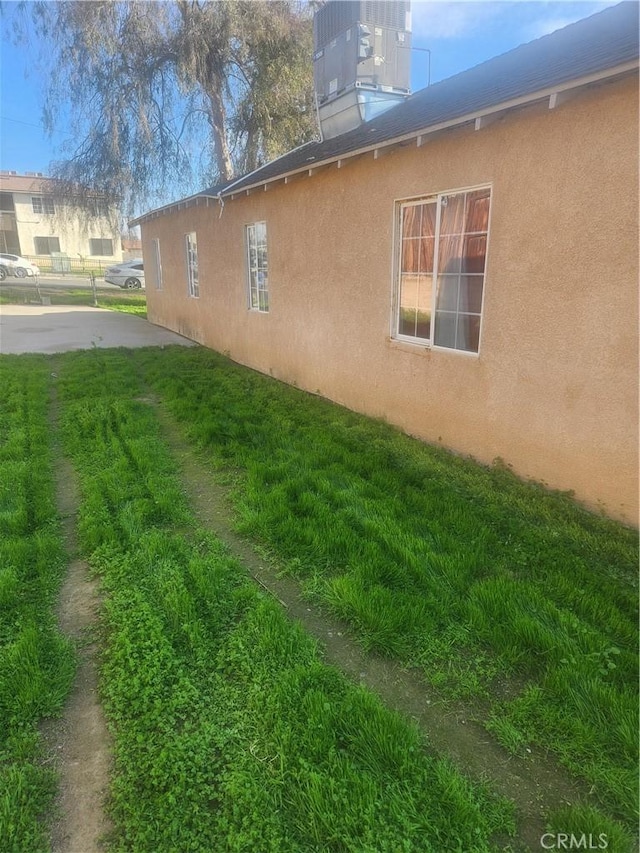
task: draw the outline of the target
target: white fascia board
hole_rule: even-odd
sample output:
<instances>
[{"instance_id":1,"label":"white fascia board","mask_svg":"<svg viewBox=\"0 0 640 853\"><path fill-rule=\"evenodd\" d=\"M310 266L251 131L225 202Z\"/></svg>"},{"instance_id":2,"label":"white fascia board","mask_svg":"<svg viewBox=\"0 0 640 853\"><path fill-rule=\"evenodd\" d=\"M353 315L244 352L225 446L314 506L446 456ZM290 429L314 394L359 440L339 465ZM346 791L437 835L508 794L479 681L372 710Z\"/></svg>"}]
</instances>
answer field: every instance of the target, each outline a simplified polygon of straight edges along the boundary
<instances>
[{"instance_id":1,"label":"white fascia board","mask_svg":"<svg viewBox=\"0 0 640 853\"><path fill-rule=\"evenodd\" d=\"M313 167L325 166L336 163L339 168L344 166L346 160L370 152L407 141L417 140L418 146L425 144L427 135L466 124L483 127L490 123L490 119L502 113L530 104L549 99L554 95L562 94L624 75L638 68L639 60L634 60L622 65L569 81L544 88L520 97L497 103L486 109L465 114L446 121L414 130L409 133L388 139L325 159L314 162ZM309 168L308 164L248 186L249 189L286 180L297 174L306 172ZM223 198L232 187L228 187L220 194ZM246 175L235 183L245 180Z\"/></svg>"}]
</instances>

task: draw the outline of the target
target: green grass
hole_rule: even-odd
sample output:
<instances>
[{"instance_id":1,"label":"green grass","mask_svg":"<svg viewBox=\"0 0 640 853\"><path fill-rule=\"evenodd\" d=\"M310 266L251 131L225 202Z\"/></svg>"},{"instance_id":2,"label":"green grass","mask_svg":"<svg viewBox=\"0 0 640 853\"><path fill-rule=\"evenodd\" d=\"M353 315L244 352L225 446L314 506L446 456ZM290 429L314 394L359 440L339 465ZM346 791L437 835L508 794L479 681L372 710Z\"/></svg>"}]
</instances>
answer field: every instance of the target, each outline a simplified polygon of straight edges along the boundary
<instances>
[{"instance_id":1,"label":"green grass","mask_svg":"<svg viewBox=\"0 0 640 853\"><path fill-rule=\"evenodd\" d=\"M115 740L115 771L112 788L113 850L415 851L489 851L514 828L509 806L432 754L418 731L320 661L314 643L255 588L216 540L196 527L162 438L153 407L143 402L150 390L163 399L233 490L239 527L301 582L313 601L347 619L365 647L419 668L443 695L491 706L485 724L509 749L522 754L534 743L551 752L592 789L594 797L549 816L549 829L561 833L606 833L610 851L628 853L635 828L637 736L637 533L581 508L570 498L518 480L502 466L484 467L407 438L384 423L372 421L232 364L211 351L176 348L131 351L96 350L60 356L56 372L65 444L81 480L80 539L106 589L102 688ZM50 808L54 780L38 762L37 720L58 710L72 673L72 655L55 631L51 610L64 560L53 505L46 400L51 381L46 358L2 357L0 439L0 550L0 750L0 848L13 851L46 849L40 817Z\"/></svg>"},{"instance_id":2,"label":"green grass","mask_svg":"<svg viewBox=\"0 0 640 853\"><path fill-rule=\"evenodd\" d=\"M115 292L97 290L97 307L129 313L144 317L147 313L145 293L127 291ZM51 305L78 305L94 307L93 291L89 285L72 289L66 289L47 287L46 283L41 283L40 288L40 293L49 300ZM8 285L4 283L0 289L0 304L23 304L27 302L38 302L38 295L34 284L26 285Z\"/></svg>"},{"instance_id":3,"label":"green grass","mask_svg":"<svg viewBox=\"0 0 640 853\"><path fill-rule=\"evenodd\" d=\"M305 583L310 594L353 625L365 647L421 667L426 678L451 697L492 696L494 680L514 682L515 696L509 701L494 702L487 726L515 749L532 743L552 752L577 776L589 783L604 810L635 827L637 796L637 532L581 508L569 497L517 479L503 466L484 467L408 438L384 423L369 420L231 363L211 351L193 350L136 355L136 364L199 445L207 450L212 464L234 481L241 530L255 538Z\"/></svg>"},{"instance_id":4,"label":"green grass","mask_svg":"<svg viewBox=\"0 0 640 853\"><path fill-rule=\"evenodd\" d=\"M55 786L54 774L43 765L38 722L59 712L75 671L73 651L57 630L53 609L66 562L55 508L47 411L49 369L43 357L1 357L0 362L0 848L7 853L22 853L49 849L43 817L51 807Z\"/></svg>"},{"instance_id":5,"label":"green grass","mask_svg":"<svg viewBox=\"0 0 640 853\"><path fill-rule=\"evenodd\" d=\"M359 851L363 853L496 850L491 837L513 832L512 807L482 786L468 782L446 759L432 755L418 730L320 660L315 643L254 585L218 542L195 525L163 442L153 407L142 402L131 360L121 352L97 350L65 356L58 374L65 446L74 461L81 483L80 534L83 548L101 577L106 597L101 687L115 743L115 768L111 794L114 828L110 850L169 851Z\"/></svg>"}]
</instances>

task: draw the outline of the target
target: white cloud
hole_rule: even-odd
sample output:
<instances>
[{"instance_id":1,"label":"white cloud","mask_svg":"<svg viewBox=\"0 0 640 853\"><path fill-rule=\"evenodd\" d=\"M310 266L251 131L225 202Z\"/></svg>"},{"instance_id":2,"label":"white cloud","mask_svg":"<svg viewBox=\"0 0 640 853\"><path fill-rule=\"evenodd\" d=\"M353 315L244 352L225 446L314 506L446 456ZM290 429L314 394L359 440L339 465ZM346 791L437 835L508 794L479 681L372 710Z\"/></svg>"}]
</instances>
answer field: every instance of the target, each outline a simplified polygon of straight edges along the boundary
<instances>
[{"instance_id":1,"label":"white cloud","mask_svg":"<svg viewBox=\"0 0 640 853\"><path fill-rule=\"evenodd\" d=\"M414 38L428 40L465 38L495 23L496 27L507 27L518 44L538 38L593 14L611 5L617 4L620 0L557 0L537 1L499 0L457 0L453 3L446 0L412 0L412 17Z\"/></svg>"},{"instance_id":2,"label":"white cloud","mask_svg":"<svg viewBox=\"0 0 640 853\"><path fill-rule=\"evenodd\" d=\"M436 0L413 0L412 5L412 25L414 36L419 38L440 39L450 39L457 38L470 34L475 29L499 13L501 4L484 0L466 0L466 2L440 2Z\"/></svg>"},{"instance_id":3,"label":"white cloud","mask_svg":"<svg viewBox=\"0 0 640 853\"><path fill-rule=\"evenodd\" d=\"M585 4L567 3L557 4L564 7L561 15L545 14L545 4L541 4L541 15L528 24L523 30L523 35L527 41L542 37L600 11L610 5L616 5L619 0L613 0L613 2L588 3L589 8L585 8Z\"/></svg>"}]
</instances>

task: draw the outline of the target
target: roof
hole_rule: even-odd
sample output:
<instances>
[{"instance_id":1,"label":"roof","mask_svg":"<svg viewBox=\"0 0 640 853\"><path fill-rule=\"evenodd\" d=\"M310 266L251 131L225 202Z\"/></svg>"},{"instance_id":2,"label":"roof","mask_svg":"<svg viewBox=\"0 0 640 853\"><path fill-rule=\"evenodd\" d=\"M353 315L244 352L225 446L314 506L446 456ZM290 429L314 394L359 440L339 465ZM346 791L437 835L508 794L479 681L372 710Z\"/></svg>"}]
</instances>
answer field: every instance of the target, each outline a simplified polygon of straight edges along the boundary
<instances>
[{"instance_id":1,"label":"roof","mask_svg":"<svg viewBox=\"0 0 640 853\"><path fill-rule=\"evenodd\" d=\"M16 172L4 171L0 172L0 191L5 192L34 193L53 192L51 179L46 177L41 173L26 173L21 175Z\"/></svg>"},{"instance_id":2,"label":"roof","mask_svg":"<svg viewBox=\"0 0 640 853\"><path fill-rule=\"evenodd\" d=\"M309 142L250 173L139 217L137 223L179 205L189 204L201 198L222 198L243 192L259 185L350 156L449 127L474 121L479 128L483 119L511 108L631 71L638 66L639 4L633 0L623 2L421 90L373 120L351 131L328 140Z\"/></svg>"}]
</instances>

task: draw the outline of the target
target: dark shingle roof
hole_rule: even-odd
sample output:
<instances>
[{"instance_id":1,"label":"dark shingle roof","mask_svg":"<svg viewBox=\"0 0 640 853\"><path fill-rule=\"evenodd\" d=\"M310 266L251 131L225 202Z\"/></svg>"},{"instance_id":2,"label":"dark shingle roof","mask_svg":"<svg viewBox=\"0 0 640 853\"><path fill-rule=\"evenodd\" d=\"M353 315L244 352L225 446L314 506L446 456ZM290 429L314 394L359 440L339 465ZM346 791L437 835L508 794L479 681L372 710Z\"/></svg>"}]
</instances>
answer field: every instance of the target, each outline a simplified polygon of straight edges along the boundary
<instances>
[{"instance_id":1,"label":"dark shingle roof","mask_svg":"<svg viewBox=\"0 0 640 853\"><path fill-rule=\"evenodd\" d=\"M417 92L376 119L340 136L321 142L309 142L250 174L228 183L222 192L236 191L318 163L424 130L520 98L631 62L638 59L638 3L633 0L607 9ZM202 195L217 195L221 191L219 186L206 191Z\"/></svg>"}]
</instances>

